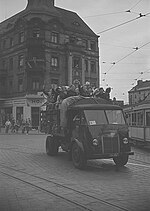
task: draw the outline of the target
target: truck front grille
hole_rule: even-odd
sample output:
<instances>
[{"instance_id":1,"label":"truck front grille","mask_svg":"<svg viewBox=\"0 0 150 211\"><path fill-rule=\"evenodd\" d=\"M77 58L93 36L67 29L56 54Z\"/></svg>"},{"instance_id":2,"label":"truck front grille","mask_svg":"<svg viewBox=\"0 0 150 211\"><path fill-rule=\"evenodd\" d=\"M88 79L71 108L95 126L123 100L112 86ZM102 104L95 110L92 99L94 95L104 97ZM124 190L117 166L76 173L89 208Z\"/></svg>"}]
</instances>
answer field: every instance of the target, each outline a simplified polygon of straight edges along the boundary
<instances>
[{"instance_id":1,"label":"truck front grille","mask_svg":"<svg viewBox=\"0 0 150 211\"><path fill-rule=\"evenodd\" d=\"M116 153L120 152L120 150L119 137L117 136L112 137L108 135L104 136L103 135L102 142L102 149L103 153Z\"/></svg>"}]
</instances>

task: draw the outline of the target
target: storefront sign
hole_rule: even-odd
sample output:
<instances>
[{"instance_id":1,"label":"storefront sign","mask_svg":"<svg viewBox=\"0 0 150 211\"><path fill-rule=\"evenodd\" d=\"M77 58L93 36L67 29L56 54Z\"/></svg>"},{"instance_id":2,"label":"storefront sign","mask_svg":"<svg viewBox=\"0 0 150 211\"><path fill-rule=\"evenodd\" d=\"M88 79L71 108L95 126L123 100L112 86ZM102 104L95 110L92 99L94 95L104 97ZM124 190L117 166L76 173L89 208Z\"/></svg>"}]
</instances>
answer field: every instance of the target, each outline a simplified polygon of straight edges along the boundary
<instances>
[{"instance_id":1,"label":"storefront sign","mask_svg":"<svg viewBox=\"0 0 150 211\"><path fill-rule=\"evenodd\" d=\"M35 106L39 107L42 106L43 102L44 104L44 99L28 99L27 101L27 105L30 106L34 106L37 107Z\"/></svg>"}]
</instances>

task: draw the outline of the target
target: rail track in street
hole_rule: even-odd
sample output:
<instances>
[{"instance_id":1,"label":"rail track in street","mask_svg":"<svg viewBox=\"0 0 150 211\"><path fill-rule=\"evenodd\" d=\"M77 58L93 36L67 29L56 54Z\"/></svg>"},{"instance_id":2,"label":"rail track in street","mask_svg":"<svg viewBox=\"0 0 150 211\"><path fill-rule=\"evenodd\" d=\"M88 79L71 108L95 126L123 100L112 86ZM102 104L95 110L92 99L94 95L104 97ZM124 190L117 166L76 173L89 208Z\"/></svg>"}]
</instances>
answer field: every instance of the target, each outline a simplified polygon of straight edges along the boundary
<instances>
[{"instance_id":1,"label":"rail track in street","mask_svg":"<svg viewBox=\"0 0 150 211\"><path fill-rule=\"evenodd\" d=\"M89 194L83 192L67 186L42 177L28 173L21 170L16 170L15 168L6 166L7 165L1 164L0 165L2 170L0 170L0 173L11 178L19 181L28 185L32 186L32 187L40 190L41 191L46 192L46 193L62 199L63 200L69 203L71 203L78 207L84 209L82 210L94 211L94 208L90 208L90 202L93 203L98 203L100 207L101 206L105 206L111 210L120 211L129 211L128 209L115 204L109 202L103 199L98 198ZM73 194L77 195L76 194L83 199L84 197L84 200L83 201L79 203L77 198L70 199L70 197L69 195L75 195ZM49 184L53 185L53 191L49 189L51 189L49 185ZM33 177L34 179L39 181L38 184L34 182ZM27 180L23 178L27 176L29 176ZM45 182L45 183L42 187L41 182ZM68 191L72 193L70 194L66 194ZM54 187L56 187L56 191L55 189ZM8 172L6 171L9 170ZM44 187L46 186L47 188Z\"/></svg>"}]
</instances>

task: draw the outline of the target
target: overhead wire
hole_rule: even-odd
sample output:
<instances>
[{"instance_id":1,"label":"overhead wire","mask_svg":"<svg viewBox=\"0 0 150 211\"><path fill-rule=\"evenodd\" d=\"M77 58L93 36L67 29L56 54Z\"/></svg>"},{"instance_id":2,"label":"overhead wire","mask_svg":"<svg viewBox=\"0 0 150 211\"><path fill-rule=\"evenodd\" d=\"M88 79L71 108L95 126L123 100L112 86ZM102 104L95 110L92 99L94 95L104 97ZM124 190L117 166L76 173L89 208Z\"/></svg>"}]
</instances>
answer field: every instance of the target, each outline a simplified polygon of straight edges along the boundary
<instances>
[{"instance_id":1,"label":"overhead wire","mask_svg":"<svg viewBox=\"0 0 150 211\"><path fill-rule=\"evenodd\" d=\"M146 16L147 15L149 14L146 14L144 15L140 13L139 15L140 16L133 19L126 21L122 23L109 28L97 33L98 34L102 34L103 33L111 30L117 28L121 26L129 23L139 19Z\"/></svg>"},{"instance_id":2,"label":"overhead wire","mask_svg":"<svg viewBox=\"0 0 150 211\"><path fill-rule=\"evenodd\" d=\"M142 1L144 0L140 0L130 8L130 10L134 8Z\"/></svg>"},{"instance_id":3,"label":"overhead wire","mask_svg":"<svg viewBox=\"0 0 150 211\"><path fill-rule=\"evenodd\" d=\"M84 18L89 18L101 16L112 15L120 14L123 13L127 13L125 12L129 13L140 14L132 11L131 10L137 6L141 1L142 1L144 0L140 0L129 9L125 11L114 12L99 14L95 15L91 15L83 17Z\"/></svg>"},{"instance_id":4,"label":"overhead wire","mask_svg":"<svg viewBox=\"0 0 150 211\"><path fill-rule=\"evenodd\" d=\"M106 75L114 66L115 65L123 60L129 56L133 54L140 49L149 44L150 44L150 41L146 43L139 47L132 48L135 49L135 50L126 55L117 61L115 62L110 63L113 65L104 73L102 73Z\"/></svg>"}]
</instances>

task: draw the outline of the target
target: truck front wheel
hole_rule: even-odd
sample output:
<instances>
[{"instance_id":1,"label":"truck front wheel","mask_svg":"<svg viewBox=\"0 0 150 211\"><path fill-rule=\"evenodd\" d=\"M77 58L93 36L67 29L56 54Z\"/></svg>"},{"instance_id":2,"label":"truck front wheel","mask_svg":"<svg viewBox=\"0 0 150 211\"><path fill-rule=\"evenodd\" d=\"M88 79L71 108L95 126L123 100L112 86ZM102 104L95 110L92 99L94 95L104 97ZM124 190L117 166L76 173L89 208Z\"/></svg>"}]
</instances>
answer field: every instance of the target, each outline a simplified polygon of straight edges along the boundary
<instances>
[{"instance_id":1,"label":"truck front wheel","mask_svg":"<svg viewBox=\"0 0 150 211\"><path fill-rule=\"evenodd\" d=\"M114 163L118 166L120 167L126 165L128 161L128 157L130 156L126 155L121 155L117 157L114 157L113 159Z\"/></svg>"},{"instance_id":2,"label":"truck front wheel","mask_svg":"<svg viewBox=\"0 0 150 211\"><path fill-rule=\"evenodd\" d=\"M59 146L58 142L55 137L51 136L47 136L46 141L46 151L47 155L54 156L58 153L58 150Z\"/></svg>"},{"instance_id":3,"label":"truck front wheel","mask_svg":"<svg viewBox=\"0 0 150 211\"><path fill-rule=\"evenodd\" d=\"M73 143L72 150L72 160L75 167L79 169L83 169L85 168L87 164L87 160L85 154L78 145L77 143Z\"/></svg>"}]
</instances>

